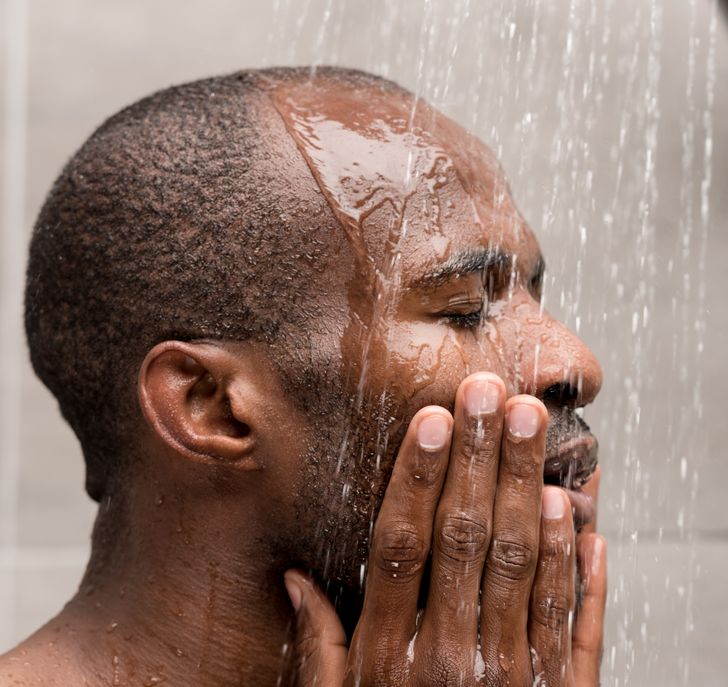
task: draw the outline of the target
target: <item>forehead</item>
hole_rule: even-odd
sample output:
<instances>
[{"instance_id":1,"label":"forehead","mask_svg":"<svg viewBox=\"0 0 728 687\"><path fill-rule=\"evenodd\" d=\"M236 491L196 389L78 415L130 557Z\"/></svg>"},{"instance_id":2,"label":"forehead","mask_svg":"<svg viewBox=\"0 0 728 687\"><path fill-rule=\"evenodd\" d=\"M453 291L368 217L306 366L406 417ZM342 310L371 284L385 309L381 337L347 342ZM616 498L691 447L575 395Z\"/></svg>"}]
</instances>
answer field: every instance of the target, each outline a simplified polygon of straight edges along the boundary
<instances>
[{"instance_id":1,"label":"forehead","mask_svg":"<svg viewBox=\"0 0 728 687\"><path fill-rule=\"evenodd\" d=\"M390 86L354 86L325 78L313 78L309 81L278 84L269 91L271 99L330 206L344 228L359 262L376 266L395 251L400 256L405 270L432 267L463 251L488 247L512 255L519 261L535 262L539 253L535 238L515 207L504 175L492 152L475 137L423 101Z\"/></svg>"}]
</instances>

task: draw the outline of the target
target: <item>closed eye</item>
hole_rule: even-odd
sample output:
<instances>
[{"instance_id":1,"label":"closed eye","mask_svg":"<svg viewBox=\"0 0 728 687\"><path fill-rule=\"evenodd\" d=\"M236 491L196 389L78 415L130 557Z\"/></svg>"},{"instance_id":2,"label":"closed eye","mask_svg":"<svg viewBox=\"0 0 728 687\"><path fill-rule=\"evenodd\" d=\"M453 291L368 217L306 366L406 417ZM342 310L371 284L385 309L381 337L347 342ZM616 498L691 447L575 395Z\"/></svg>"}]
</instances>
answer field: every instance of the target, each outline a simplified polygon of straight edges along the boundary
<instances>
[{"instance_id":1,"label":"closed eye","mask_svg":"<svg viewBox=\"0 0 728 687\"><path fill-rule=\"evenodd\" d=\"M482 308L475 312L465 314L459 313L446 313L441 316L448 321L451 325L457 327L457 328L468 329L474 328L481 325L483 318L483 311Z\"/></svg>"},{"instance_id":2,"label":"closed eye","mask_svg":"<svg viewBox=\"0 0 728 687\"><path fill-rule=\"evenodd\" d=\"M445 309L436 314L439 319L446 320L447 324L460 328L473 328L479 326L483 321L486 310L486 299L481 299L475 300L472 298L457 300L452 300Z\"/></svg>"}]
</instances>

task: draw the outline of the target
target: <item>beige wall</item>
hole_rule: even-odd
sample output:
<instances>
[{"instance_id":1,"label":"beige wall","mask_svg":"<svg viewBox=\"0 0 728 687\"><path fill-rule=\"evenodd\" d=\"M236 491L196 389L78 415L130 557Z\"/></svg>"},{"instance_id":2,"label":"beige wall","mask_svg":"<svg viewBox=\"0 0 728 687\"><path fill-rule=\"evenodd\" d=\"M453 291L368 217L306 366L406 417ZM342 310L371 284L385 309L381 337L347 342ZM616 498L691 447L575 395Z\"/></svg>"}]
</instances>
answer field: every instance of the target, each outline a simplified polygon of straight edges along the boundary
<instances>
[{"instance_id":1,"label":"beige wall","mask_svg":"<svg viewBox=\"0 0 728 687\"><path fill-rule=\"evenodd\" d=\"M613 0L600 3L524 0L512 3L324 0L232 1L4 0L0 121L3 131L1 280L0 419L0 650L8 647L56 611L75 588L85 560L94 508L83 492L83 466L77 443L27 364L19 317L24 251L35 214L60 166L103 118L148 92L177 82L262 64L334 62L383 72L425 95L499 149L521 207L541 238L551 269L546 302L592 345L605 364L605 389L587 417L601 437L605 481L600 524L610 538L611 591L605 685L724 684L728 557L728 513L723 492L728 486L728 429L723 392L728 386L728 310L722 302L728 282L728 29L718 21L715 32L716 98L707 118L711 16L709 0ZM711 129L713 162L708 221L704 226L700 215L706 136ZM693 41L694 73L690 76L690 37Z\"/></svg>"}]
</instances>

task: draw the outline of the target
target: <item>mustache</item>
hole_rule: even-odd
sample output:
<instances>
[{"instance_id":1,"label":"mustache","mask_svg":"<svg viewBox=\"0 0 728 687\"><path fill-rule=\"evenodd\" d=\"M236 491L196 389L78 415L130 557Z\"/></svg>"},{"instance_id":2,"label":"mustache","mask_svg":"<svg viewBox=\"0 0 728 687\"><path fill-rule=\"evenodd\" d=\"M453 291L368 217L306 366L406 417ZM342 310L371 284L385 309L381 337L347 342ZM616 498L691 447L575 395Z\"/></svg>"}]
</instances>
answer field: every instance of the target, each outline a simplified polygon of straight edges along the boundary
<instances>
[{"instance_id":1,"label":"mustache","mask_svg":"<svg viewBox=\"0 0 728 687\"><path fill-rule=\"evenodd\" d=\"M546 405L549 416L549 421L546 438L546 456L554 454L558 451L558 447L571 440L585 436L593 436L589 426L582 417L578 415L575 409L555 406L551 404Z\"/></svg>"},{"instance_id":2,"label":"mustache","mask_svg":"<svg viewBox=\"0 0 728 687\"><path fill-rule=\"evenodd\" d=\"M545 483L570 488L577 488L590 478L596 468L598 460L598 443L589 426L573 407L546 401L549 418L546 435L544 477ZM366 442L368 447L359 458L364 462L373 462L384 467L386 472L391 469L412 417L399 418L394 411L388 414L388 422L379 422L376 440L370 436ZM434 398L424 405L442 405L448 407L439 399ZM449 410L454 413L454 400Z\"/></svg>"},{"instance_id":3,"label":"mustache","mask_svg":"<svg viewBox=\"0 0 728 687\"><path fill-rule=\"evenodd\" d=\"M544 482L568 488L578 488L590 478L596 468L598 461L598 443L587 424L573 408L547 406L549 413L549 424L547 428L544 473Z\"/></svg>"}]
</instances>

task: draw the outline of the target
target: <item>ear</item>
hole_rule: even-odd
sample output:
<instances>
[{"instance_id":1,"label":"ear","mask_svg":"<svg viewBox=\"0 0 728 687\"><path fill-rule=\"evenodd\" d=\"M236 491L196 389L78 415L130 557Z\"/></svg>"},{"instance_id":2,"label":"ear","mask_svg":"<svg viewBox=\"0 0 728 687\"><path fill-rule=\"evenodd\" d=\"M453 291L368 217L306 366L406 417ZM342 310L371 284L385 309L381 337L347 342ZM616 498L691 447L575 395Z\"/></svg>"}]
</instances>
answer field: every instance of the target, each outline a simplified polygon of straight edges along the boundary
<instances>
[{"instance_id":1,"label":"ear","mask_svg":"<svg viewBox=\"0 0 728 687\"><path fill-rule=\"evenodd\" d=\"M191 343L176 341L166 341L157 345L149 351L140 370L138 385L140 407L147 421L158 437L177 454L191 460L218 465L222 464L241 470L255 470L261 467L255 454L258 426L256 411L265 405L265 399L258 399L255 382L247 378L247 367L241 358L243 354L212 343Z\"/></svg>"}]
</instances>

